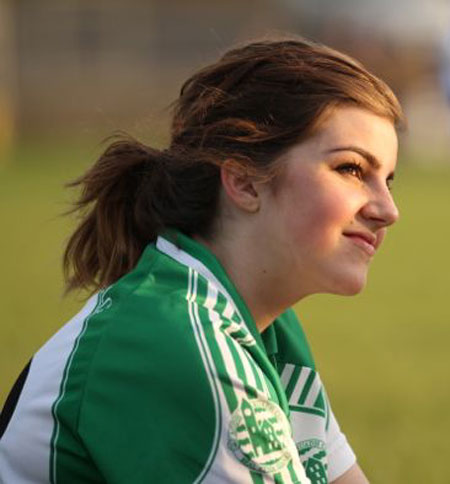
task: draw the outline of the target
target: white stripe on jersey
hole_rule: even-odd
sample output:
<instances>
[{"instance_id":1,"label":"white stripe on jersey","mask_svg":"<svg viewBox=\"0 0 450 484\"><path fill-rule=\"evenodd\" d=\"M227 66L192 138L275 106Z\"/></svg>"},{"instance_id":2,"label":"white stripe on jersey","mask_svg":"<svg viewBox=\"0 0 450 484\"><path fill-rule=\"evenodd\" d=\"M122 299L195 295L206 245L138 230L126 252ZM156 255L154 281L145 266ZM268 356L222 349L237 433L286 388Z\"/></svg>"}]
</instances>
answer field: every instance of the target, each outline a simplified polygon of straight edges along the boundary
<instances>
[{"instance_id":1,"label":"white stripe on jersey","mask_svg":"<svg viewBox=\"0 0 450 484\"><path fill-rule=\"evenodd\" d=\"M240 345L236 344L235 346L238 352L243 365L246 377L250 384L257 388L254 373L257 373L262 385L264 394L269 398L270 394L266 380L261 369L253 360L252 356L243 354L243 351ZM207 297L203 306L209 309L209 316L211 321L219 327L223 322L219 314L215 311L213 311L217 302L218 296L218 287L212 282L208 280ZM228 319L232 317L234 313L233 304L228 300L222 316ZM235 326L239 326L238 323L232 323L231 327ZM229 331L226 332L231 335Z\"/></svg>"},{"instance_id":2,"label":"white stripe on jersey","mask_svg":"<svg viewBox=\"0 0 450 484\"><path fill-rule=\"evenodd\" d=\"M213 282L218 289L227 297L227 300L232 300L222 284L204 264L172 243L160 236L157 240L156 245L157 249L184 265L192 269L203 276L207 280Z\"/></svg>"},{"instance_id":3,"label":"white stripe on jersey","mask_svg":"<svg viewBox=\"0 0 450 484\"><path fill-rule=\"evenodd\" d=\"M266 378L263 372L260 367L256 363L251 355L249 355L248 362L251 367L252 367L254 372L256 372L259 378L262 383L263 389L263 393L268 396L270 396L270 392Z\"/></svg>"},{"instance_id":4,"label":"white stripe on jersey","mask_svg":"<svg viewBox=\"0 0 450 484\"><path fill-rule=\"evenodd\" d=\"M228 319L231 319L235 311L235 309L233 305L229 299L223 312L223 316Z\"/></svg>"},{"instance_id":5,"label":"white stripe on jersey","mask_svg":"<svg viewBox=\"0 0 450 484\"><path fill-rule=\"evenodd\" d=\"M319 375L316 373L314 380L304 404L306 406L313 407L314 404L322 388L322 384Z\"/></svg>"},{"instance_id":6,"label":"white stripe on jersey","mask_svg":"<svg viewBox=\"0 0 450 484\"><path fill-rule=\"evenodd\" d=\"M290 473L288 468L286 467L280 472L281 476L281 482L284 484L297 484L300 482L298 481L293 481ZM310 483L310 481L308 479L307 481L303 481L303 482L311 484Z\"/></svg>"},{"instance_id":7,"label":"white stripe on jersey","mask_svg":"<svg viewBox=\"0 0 450 484\"><path fill-rule=\"evenodd\" d=\"M280 378L283 385L283 388L286 389L294 369L294 365L290 364L286 364L283 370Z\"/></svg>"},{"instance_id":8,"label":"white stripe on jersey","mask_svg":"<svg viewBox=\"0 0 450 484\"><path fill-rule=\"evenodd\" d=\"M209 282L207 290L207 297L205 301L204 306L209 309L212 310L214 309L217 302L218 294L218 290L216 285L214 284L210 284Z\"/></svg>"},{"instance_id":9,"label":"white stripe on jersey","mask_svg":"<svg viewBox=\"0 0 450 484\"><path fill-rule=\"evenodd\" d=\"M32 360L29 372L16 407L8 426L0 442L0 482L19 484L28 484L32 482L49 482L50 455L51 441L55 423L52 413L52 407L59 395L61 382L67 361L71 354L75 343L82 330L84 322L94 309L97 303L98 295L94 295L88 301L82 310L55 334L35 355Z\"/></svg>"},{"instance_id":10,"label":"white stripe on jersey","mask_svg":"<svg viewBox=\"0 0 450 484\"><path fill-rule=\"evenodd\" d=\"M222 284L217 278L203 263L164 238L159 236L156 243L157 249L184 265L191 268L204 277L209 282L213 283L220 292L225 296L227 303L225 310L228 314L232 315L234 312L238 315L240 320L243 321L243 318L230 295ZM253 339L253 338L249 332L249 338Z\"/></svg>"},{"instance_id":11,"label":"white stripe on jersey","mask_svg":"<svg viewBox=\"0 0 450 484\"><path fill-rule=\"evenodd\" d=\"M193 330L211 389L214 403L215 425L213 443L210 454L201 473L195 481L194 484L201 482L204 478L216 456L217 448L219 444L219 438L221 430L221 409L224 405L224 396L219 394L220 388L218 389L216 383L217 377L212 359L205 337L202 326L199 321L197 307L195 300L197 288L197 280L196 273L189 267L188 293L186 297L188 304L189 315Z\"/></svg>"},{"instance_id":12,"label":"white stripe on jersey","mask_svg":"<svg viewBox=\"0 0 450 484\"><path fill-rule=\"evenodd\" d=\"M289 404L295 405L298 404L298 401L305 384L308 377L312 370L308 367L302 367L293 391L290 398L289 399Z\"/></svg>"},{"instance_id":13,"label":"white stripe on jersey","mask_svg":"<svg viewBox=\"0 0 450 484\"><path fill-rule=\"evenodd\" d=\"M222 344L219 345L222 353L224 353L224 359L227 365L231 362L233 370L233 375L237 376L237 372L233 356L231 354L225 339L221 333L225 332L229 334L231 333L221 328L224 322L219 313L214 309L217 302L218 294L217 287L212 283L208 281L207 297L205 301L204 305L208 310L209 317L212 323L216 334L221 336ZM245 376L250 385L256 389L257 387L254 372L258 366L255 365L251 366L248 360L251 356L244 353L242 347L232 338L228 341L233 345L243 365ZM233 308L230 302L228 301L223 312L223 316L229 318L234 314ZM262 373L260 377L266 397L269 398L268 388ZM232 323L231 327L236 326L240 329L240 325L237 323ZM224 316L227 312L228 316Z\"/></svg>"},{"instance_id":14,"label":"white stripe on jersey","mask_svg":"<svg viewBox=\"0 0 450 484\"><path fill-rule=\"evenodd\" d=\"M216 430L220 431L220 440L217 450L213 447L207 463L199 477L196 479L195 483L201 482L205 484L227 484L230 482L239 482L245 484L252 484L252 479L249 471L241 464L236 459L228 449L227 444L230 415L224 392L220 384L218 387L218 392L220 403L219 408L216 408L216 418L222 416L222 423L216 426ZM189 312L196 337L198 336L201 341L201 345L204 349L202 356L209 361L204 361L205 367L212 369L211 374L217 383L219 379L215 365L207 343L198 311L198 305L195 300L196 296L198 273L189 267ZM217 327L213 325L216 335L221 333ZM211 297L210 302L213 299L212 292Z\"/></svg>"}]
</instances>

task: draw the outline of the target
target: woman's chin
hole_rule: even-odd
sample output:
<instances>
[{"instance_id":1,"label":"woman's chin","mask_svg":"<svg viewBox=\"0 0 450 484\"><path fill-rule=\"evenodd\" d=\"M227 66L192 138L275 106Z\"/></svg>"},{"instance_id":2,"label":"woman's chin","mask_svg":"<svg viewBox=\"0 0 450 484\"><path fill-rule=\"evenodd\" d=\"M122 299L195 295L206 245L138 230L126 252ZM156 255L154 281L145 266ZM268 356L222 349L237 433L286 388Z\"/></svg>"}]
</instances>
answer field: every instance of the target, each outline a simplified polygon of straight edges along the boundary
<instances>
[{"instance_id":1,"label":"woman's chin","mask_svg":"<svg viewBox=\"0 0 450 484\"><path fill-rule=\"evenodd\" d=\"M353 296L358 294L365 288L367 281L367 272L364 273L352 274L345 277L341 277L332 284L328 291L325 292L337 295L348 296Z\"/></svg>"}]
</instances>

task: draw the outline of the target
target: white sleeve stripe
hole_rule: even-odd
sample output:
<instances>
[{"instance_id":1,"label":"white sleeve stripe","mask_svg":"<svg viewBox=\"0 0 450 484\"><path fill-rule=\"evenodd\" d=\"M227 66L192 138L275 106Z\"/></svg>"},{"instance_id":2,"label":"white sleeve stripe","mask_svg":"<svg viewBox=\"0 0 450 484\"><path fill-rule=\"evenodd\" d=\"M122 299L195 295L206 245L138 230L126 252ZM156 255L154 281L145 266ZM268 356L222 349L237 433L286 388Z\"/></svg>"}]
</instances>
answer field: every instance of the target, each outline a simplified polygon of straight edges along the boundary
<instances>
[{"instance_id":1,"label":"white sleeve stripe","mask_svg":"<svg viewBox=\"0 0 450 484\"><path fill-rule=\"evenodd\" d=\"M298 404L298 401L307 379L311 373L311 369L307 367L302 367L297 381L295 385L294 389L289 399L289 404L295 405Z\"/></svg>"},{"instance_id":2,"label":"white sleeve stripe","mask_svg":"<svg viewBox=\"0 0 450 484\"><path fill-rule=\"evenodd\" d=\"M281 379L283 386L283 388L286 388L294 370L294 365L288 364L286 364L283 370L281 375Z\"/></svg>"},{"instance_id":3,"label":"white sleeve stripe","mask_svg":"<svg viewBox=\"0 0 450 484\"><path fill-rule=\"evenodd\" d=\"M316 400L322 387L322 385L318 374L316 374L315 379L306 399L304 405L306 406L313 407Z\"/></svg>"},{"instance_id":4,"label":"white sleeve stripe","mask_svg":"<svg viewBox=\"0 0 450 484\"><path fill-rule=\"evenodd\" d=\"M220 400L217 387L215 382L216 378L211 361L212 359L208 349L198 315L197 307L195 301L197 286L196 273L189 267L189 272L188 289L186 297L188 304L188 310L195 337L211 389L214 403L215 417L215 428L212 447L206 463L202 471L195 482L200 482L204 479L205 475L209 470L216 456L220 438L221 428L221 409Z\"/></svg>"}]
</instances>

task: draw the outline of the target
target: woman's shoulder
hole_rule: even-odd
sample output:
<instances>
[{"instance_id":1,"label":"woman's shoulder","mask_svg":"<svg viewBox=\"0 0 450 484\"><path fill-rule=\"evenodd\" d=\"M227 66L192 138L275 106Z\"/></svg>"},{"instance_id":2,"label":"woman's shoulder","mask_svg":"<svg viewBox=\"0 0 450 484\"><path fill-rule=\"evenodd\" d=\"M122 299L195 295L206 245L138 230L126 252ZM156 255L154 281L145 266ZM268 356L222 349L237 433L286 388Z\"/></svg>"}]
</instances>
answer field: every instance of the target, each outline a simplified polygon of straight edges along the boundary
<instances>
[{"instance_id":1,"label":"woman's shoulder","mask_svg":"<svg viewBox=\"0 0 450 484\"><path fill-rule=\"evenodd\" d=\"M71 439L71 435L77 435L100 468L110 468L111 475L128 478L136 473L146 475L175 472L161 463L173 461L175 455L191 445L192 435L196 436L195 460L200 463L204 462L210 451L215 430L215 410L212 391L194 337L189 331L182 309L182 298L169 291L166 298L151 297L138 285L132 290L117 286L101 291L90 299L83 310L67 324L45 350L56 355L62 337L72 339L71 351L66 353L64 369L61 368L62 388L53 412L56 420L60 422L57 446ZM195 467L183 472L193 472L192 481L199 470ZM121 457L112 460L111 455ZM148 456L144 463L142 455Z\"/></svg>"},{"instance_id":2,"label":"woman's shoulder","mask_svg":"<svg viewBox=\"0 0 450 484\"><path fill-rule=\"evenodd\" d=\"M86 360L91 367L89 373L91 378L98 371L104 371L106 367L118 372L133 374L137 371L148 375L166 373L172 368L170 361L175 358L180 364L178 372L185 380L187 373L195 371L196 361L200 362L201 358L192 329L185 295L175 287L171 290L163 291L150 279L132 287L114 286L97 294L95 304L90 313L86 316L74 356Z\"/></svg>"},{"instance_id":3,"label":"woman's shoulder","mask_svg":"<svg viewBox=\"0 0 450 484\"><path fill-rule=\"evenodd\" d=\"M92 312L92 318L107 334L117 334L117 337L134 337L141 340L146 339L160 343L164 340L174 338L177 334L181 336L190 330L190 322L187 298L189 290L189 277L187 268L166 258L150 245L144 252L139 262L135 268L115 283L98 293L98 307Z\"/></svg>"},{"instance_id":4,"label":"woman's shoulder","mask_svg":"<svg viewBox=\"0 0 450 484\"><path fill-rule=\"evenodd\" d=\"M171 381L175 388L185 388L187 381L208 399L209 389L206 376L202 379L203 367L202 359L190 321L184 281L185 276L183 268L169 266L150 250L141 259L136 268L115 283L92 296L81 311L57 332L37 354L50 363L57 361L66 380L66 386L79 402L91 399L102 390L105 397L121 391L157 393L164 385L163 380ZM159 400L155 396L152 401Z\"/></svg>"}]
</instances>

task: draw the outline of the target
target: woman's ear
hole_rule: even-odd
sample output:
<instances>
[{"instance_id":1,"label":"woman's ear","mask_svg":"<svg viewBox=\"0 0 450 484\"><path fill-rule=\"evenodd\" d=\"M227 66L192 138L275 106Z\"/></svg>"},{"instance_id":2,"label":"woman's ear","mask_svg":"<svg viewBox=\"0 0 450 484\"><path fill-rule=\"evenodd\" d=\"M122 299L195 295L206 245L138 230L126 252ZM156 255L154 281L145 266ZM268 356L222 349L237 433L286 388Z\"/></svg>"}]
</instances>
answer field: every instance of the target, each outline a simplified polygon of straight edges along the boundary
<instances>
[{"instance_id":1,"label":"woman's ear","mask_svg":"<svg viewBox=\"0 0 450 484\"><path fill-rule=\"evenodd\" d=\"M251 213L257 212L259 210L261 201L256 179L252 176L242 167L231 161L225 161L221 166L221 180L224 191L230 200L237 207L244 211Z\"/></svg>"}]
</instances>

